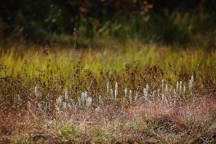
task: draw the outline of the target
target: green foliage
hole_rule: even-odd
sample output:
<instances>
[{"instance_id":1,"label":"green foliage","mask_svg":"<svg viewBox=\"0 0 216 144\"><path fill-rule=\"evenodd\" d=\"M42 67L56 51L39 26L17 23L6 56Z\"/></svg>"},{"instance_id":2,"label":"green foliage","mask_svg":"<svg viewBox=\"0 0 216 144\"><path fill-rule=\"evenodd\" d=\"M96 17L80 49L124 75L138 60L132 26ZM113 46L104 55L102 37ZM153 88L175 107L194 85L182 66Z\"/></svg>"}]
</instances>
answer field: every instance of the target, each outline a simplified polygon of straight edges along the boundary
<instances>
[{"instance_id":1,"label":"green foliage","mask_svg":"<svg viewBox=\"0 0 216 144\"><path fill-rule=\"evenodd\" d=\"M77 43L81 45L81 47L87 45L82 43L83 40L89 39L89 43L94 43L98 37L102 37L106 38L111 37L117 38L121 41L129 40L127 39L137 37L148 42L163 42L168 44L177 43L181 44L190 43L201 40L198 35L202 35L203 32L208 33L212 33L212 30L215 29L214 6L213 7L214 1L184 1L174 2L169 0L159 1L133 0L119 0L115 1L111 0L105 0L91 1L87 0L83 1L73 0L52 0L37 1L27 0L19 1L10 0L1 2L0 17L0 35L5 38L2 41L9 37L18 41L29 40L38 43L58 42L65 43L64 38L61 42L62 34L72 38L67 39L66 43ZM74 36L74 29L77 29L78 35Z\"/></svg>"}]
</instances>

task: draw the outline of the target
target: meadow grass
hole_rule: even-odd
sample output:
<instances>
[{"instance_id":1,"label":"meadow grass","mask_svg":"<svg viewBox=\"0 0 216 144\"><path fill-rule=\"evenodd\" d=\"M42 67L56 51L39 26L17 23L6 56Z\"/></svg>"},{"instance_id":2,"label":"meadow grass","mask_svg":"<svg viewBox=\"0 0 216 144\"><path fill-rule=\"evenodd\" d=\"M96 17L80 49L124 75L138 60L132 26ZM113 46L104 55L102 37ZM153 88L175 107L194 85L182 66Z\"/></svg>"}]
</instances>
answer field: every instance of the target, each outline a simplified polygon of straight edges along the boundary
<instances>
[{"instance_id":1,"label":"meadow grass","mask_svg":"<svg viewBox=\"0 0 216 144\"><path fill-rule=\"evenodd\" d=\"M216 51L206 51L199 47L185 48L163 46L155 44L144 44L137 40L130 40L124 44L113 41L93 47L75 49L68 45L64 46L60 45L45 46L33 45L13 44L9 45L9 50L2 46L0 50L0 103L1 107L0 112L0 142L5 143L215 143L216 117Z\"/></svg>"}]
</instances>

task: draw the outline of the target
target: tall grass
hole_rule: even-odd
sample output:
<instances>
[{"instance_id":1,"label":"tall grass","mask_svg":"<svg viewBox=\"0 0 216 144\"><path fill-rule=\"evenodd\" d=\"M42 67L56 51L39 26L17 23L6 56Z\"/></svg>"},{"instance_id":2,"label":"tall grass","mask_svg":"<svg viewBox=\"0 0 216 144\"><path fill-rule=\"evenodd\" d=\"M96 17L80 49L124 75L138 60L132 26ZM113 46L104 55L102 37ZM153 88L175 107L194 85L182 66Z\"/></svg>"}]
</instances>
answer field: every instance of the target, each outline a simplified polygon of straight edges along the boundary
<instances>
[{"instance_id":1,"label":"tall grass","mask_svg":"<svg viewBox=\"0 0 216 144\"><path fill-rule=\"evenodd\" d=\"M115 41L108 45L104 45L100 48L92 49L74 49L70 47L61 47L57 45L50 47L19 45L12 45L11 50L1 50L0 63L0 97L1 110L0 129L1 141L5 143L9 142L16 143L30 143L32 142L43 143L47 142L52 143L88 143L92 142L99 143L129 143L133 142L142 143L200 143L214 143L216 100L215 101L216 69L216 56L215 51L205 51L199 48L176 49L175 51L170 47L165 47L158 45L145 45L137 40L132 40L123 45Z\"/></svg>"}]
</instances>

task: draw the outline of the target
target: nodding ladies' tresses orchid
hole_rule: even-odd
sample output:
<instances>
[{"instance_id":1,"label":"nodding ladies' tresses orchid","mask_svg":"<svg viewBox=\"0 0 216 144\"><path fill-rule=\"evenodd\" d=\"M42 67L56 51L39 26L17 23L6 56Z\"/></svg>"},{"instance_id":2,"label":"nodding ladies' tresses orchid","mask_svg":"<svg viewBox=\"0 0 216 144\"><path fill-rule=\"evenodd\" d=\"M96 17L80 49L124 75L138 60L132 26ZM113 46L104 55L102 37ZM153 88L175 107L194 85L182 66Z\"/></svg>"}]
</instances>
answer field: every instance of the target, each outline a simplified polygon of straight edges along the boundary
<instances>
[{"instance_id":1,"label":"nodding ladies' tresses orchid","mask_svg":"<svg viewBox=\"0 0 216 144\"><path fill-rule=\"evenodd\" d=\"M187 94L186 93L186 86L184 84L183 89L183 95Z\"/></svg>"},{"instance_id":2,"label":"nodding ladies' tresses orchid","mask_svg":"<svg viewBox=\"0 0 216 144\"><path fill-rule=\"evenodd\" d=\"M162 79L162 83L161 88L163 92L164 89L164 79Z\"/></svg>"},{"instance_id":3,"label":"nodding ladies' tresses orchid","mask_svg":"<svg viewBox=\"0 0 216 144\"><path fill-rule=\"evenodd\" d=\"M116 81L115 88L115 101L117 99L118 91L118 83Z\"/></svg>"},{"instance_id":4,"label":"nodding ladies' tresses orchid","mask_svg":"<svg viewBox=\"0 0 216 144\"><path fill-rule=\"evenodd\" d=\"M56 99L56 103L59 108L62 104L62 96L61 95Z\"/></svg>"},{"instance_id":5,"label":"nodding ladies' tresses orchid","mask_svg":"<svg viewBox=\"0 0 216 144\"><path fill-rule=\"evenodd\" d=\"M149 86L150 85L146 84L146 88L147 92L149 90Z\"/></svg>"},{"instance_id":6,"label":"nodding ladies' tresses orchid","mask_svg":"<svg viewBox=\"0 0 216 144\"><path fill-rule=\"evenodd\" d=\"M114 97L113 93L113 89L110 89L111 97L112 99Z\"/></svg>"},{"instance_id":7,"label":"nodding ladies' tresses orchid","mask_svg":"<svg viewBox=\"0 0 216 144\"><path fill-rule=\"evenodd\" d=\"M101 96L100 94L98 100L99 104L103 104L103 101Z\"/></svg>"},{"instance_id":8,"label":"nodding ladies' tresses orchid","mask_svg":"<svg viewBox=\"0 0 216 144\"><path fill-rule=\"evenodd\" d=\"M81 106L87 106L87 107L91 106L92 102L92 98L90 97L88 97L87 92L81 92L81 96L79 97L78 98L78 105Z\"/></svg>"},{"instance_id":9,"label":"nodding ladies' tresses orchid","mask_svg":"<svg viewBox=\"0 0 216 144\"><path fill-rule=\"evenodd\" d=\"M28 108L31 108L31 102L29 100L27 103Z\"/></svg>"},{"instance_id":10,"label":"nodding ladies' tresses orchid","mask_svg":"<svg viewBox=\"0 0 216 144\"><path fill-rule=\"evenodd\" d=\"M78 97L78 105L81 106L82 104L81 99L82 98Z\"/></svg>"},{"instance_id":11,"label":"nodding ladies' tresses orchid","mask_svg":"<svg viewBox=\"0 0 216 144\"><path fill-rule=\"evenodd\" d=\"M129 93L129 102L132 103L132 90L130 90Z\"/></svg>"},{"instance_id":12,"label":"nodding ladies' tresses orchid","mask_svg":"<svg viewBox=\"0 0 216 144\"><path fill-rule=\"evenodd\" d=\"M179 82L177 80L176 85L176 90L178 93L179 87Z\"/></svg>"},{"instance_id":13,"label":"nodding ladies' tresses orchid","mask_svg":"<svg viewBox=\"0 0 216 144\"><path fill-rule=\"evenodd\" d=\"M128 89L126 88L124 89L125 95L125 99L127 97L128 93Z\"/></svg>"},{"instance_id":14,"label":"nodding ladies' tresses orchid","mask_svg":"<svg viewBox=\"0 0 216 144\"><path fill-rule=\"evenodd\" d=\"M35 95L37 99L39 96L38 86L36 84L35 89Z\"/></svg>"},{"instance_id":15,"label":"nodding ladies' tresses orchid","mask_svg":"<svg viewBox=\"0 0 216 144\"><path fill-rule=\"evenodd\" d=\"M182 93L182 81L180 81L179 88L179 92Z\"/></svg>"},{"instance_id":16,"label":"nodding ladies' tresses orchid","mask_svg":"<svg viewBox=\"0 0 216 144\"><path fill-rule=\"evenodd\" d=\"M135 91L135 96L134 101L136 101L138 97L138 93L139 95L138 91Z\"/></svg>"},{"instance_id":17,"label":"nodding ladies' tresses orchid","mask_svg":"<svg viewBox=\"0 0 216 144\"><path fill-rule=\"evenodd\" d=\"M184 99L187 93L187 85L181 81L177 81L176 84L176 88L173 88L172 85L169 85L162 80L162 87L161 85L159 89L154 90L151 92L149 91L150 89L148 84L147 83L144 89L143 87L143 96L145 101L151 100L156 97L161 96L161 100L166 103L169 104L175 104L177 98L180 94ZM56 103L59 109L62 108L66 109L67 108L71 108L76 103L71 99L69 99L69 95L67 90L64 90L64 96L60 96L56 99ZM124 88L124 97L123 101L125 101L125 99L128 99L130 104L137 101L137 100L139 96L139 88L136 88L138 89L134 91L127 89L129 88ZM77 100L79 106L84 106L88 107L92 106L93 98L88 96L88 92L86 90L85 92L81 92L81 95L80 95ZM109 82L107 82L106 85L107 89L107 93L109 93L109 95L113 100L117 100L118 94L119 94L119 90L118 88L119 86L117 82L115 83L115 87L114 89L110 88ZM189 82L188 83L188 89L191 90L193 85L194 79L192 75L191 78ZM101 97L102 95L100 94L97 101L98 104L103 104L103 101ZM39 95L38 91L38 87L36 85L35 90L35 95L37 96Z\"/></svg>"},{"instance_id":18,"label":"nodding ladies' tresses orchid","mask_svg":"<svg viewBox=\"0 0 216 144\"><path fill-rule=\"evenodd\" d=\"M153 91L151 96L152 96L153 99L155 97L155 93L157 92Z\"/></svg>"},{"instance_id":19,"label":"nodding ladies' tresses orchid","mask_svg":"<svg viewBox=\"0 0 216 144\"><path fill-rule=\"evenodd\" d=\"M168 93L169 90L168 85L169 84L166 84L165 91L165 93Z\"/></svg>"},{"instance_id":20,"label":"nodding ladies' tresses orchid","mask_svg":"<svg viewBox=\"0 0 216 144\"><path fill-rule=\"evenodd\" d=\"M18 102L21 102L22 100L20 94L17 94L17 98Z\"/></svg>"},{"instance_id":21,"label":"nodding ladies' tresses orchid","mask_svg":"<svg viewBox=\"0 0 216 144\"><path fill-rule=\"evenodd\" d=\"M106 85L107 89L107 93L108 95L110 90L109 86L109 82L108 81Z\"/></svg>"},{"instance_id":22,"label":"nodding ladies' tresses orchid","mask_svg":"<svg viewBox=\"0 0 216 144\"><path fill-rule=\"evenodd\" d=\"M92 102L92 98L91 97L87 97L86 100L86 106L89 107L91 106Z\"/></svg>"},{"instance_id":23,"label":"nodding ladies' tresses orchid","mask_svg":"<svg viewBox=\"0 0 216 144\"><path fill-rule=\"evenodd\" d=\"M69 96L68 92L69 91L65 90L65 100L68 100Z\"/></svg>"},{"instance_id":24,"label":"nodding ladies' tresses orchid","mask_svg":"<svg viewBox=\"0 0 216 144\"><path fill-rule=\"evenodd\" d=\"M192 75L190 80L189 81L188 85L190 92L192 89L194 80L194 76Z\"/></svg>"},{"instance_id":25,"label":"nodding ladies' tresses orchid","mask_svg":"<svg viewBox=\"0 0 216 144\"><path fill-rule=\"evenodd\" d=\"M148 100L148 87L146 85L146 88L143 88L143 94L146 101Z\"/></svg>"},{"instance_id":26,"label":"nodding ladies' tresses orchid","mask_svg":"<svg viewBox=\"0 0 216 144\"><path fill-rule=\"evenodd\" d=\"M63 102L63 109L66 109L67 107L67 103L65 102Z\"/></svg>"},{"instance_id":27,"label":"nodding ladies' tresses orchid","mask_svg":"<svg viewBox=\"0 0 216 144\"><path fill-rule=\"evenodd\" d=\"M81 94L81 105L84 105L85 103L85 101L87 97L87 93L83 92Z\"/></svg>"},{"instance_id":28,"label":"nodding ladies' tresses orchid","mask_svg":"<svg viewBox=\"0 0 216 144\"><path fill-rule=\"evenodd\" d=\"M68 103L67 106L70 110L72 108L71 104Z\"/></svg>"}]
</instances>

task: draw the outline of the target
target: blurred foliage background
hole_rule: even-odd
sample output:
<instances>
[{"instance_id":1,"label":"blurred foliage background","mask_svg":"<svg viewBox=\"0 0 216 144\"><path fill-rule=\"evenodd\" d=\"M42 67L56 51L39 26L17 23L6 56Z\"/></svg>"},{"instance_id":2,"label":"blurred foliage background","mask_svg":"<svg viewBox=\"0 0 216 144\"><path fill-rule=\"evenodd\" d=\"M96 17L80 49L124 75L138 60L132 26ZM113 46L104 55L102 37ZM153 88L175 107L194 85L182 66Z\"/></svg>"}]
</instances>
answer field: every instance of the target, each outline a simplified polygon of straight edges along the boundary
<instances>
[{"instance_id":1,"label":"blurred foliage background","mask_svg":"<svg viewBox=\"0 0 216 144\"><path fill-rule=\"evenodd\" d=\"M179 1L167 0L36 0L38 1L32 0L3 0L0 5L0 44L4 44L12 41L15 42L31 42L39 44L56 43L66 43L73 44L77 41L81 47L85 47L85 44L94 43L100 38L107 39L116 39L121 41L125 41L129 38L137 38L147 43L152 43L159 42L165 44L194 44L198 45L202 44L207 49L216 47L215 41L216 39L216 0L183 0Z\"/></svg>"}]
</instances>

